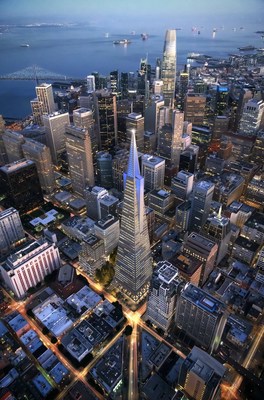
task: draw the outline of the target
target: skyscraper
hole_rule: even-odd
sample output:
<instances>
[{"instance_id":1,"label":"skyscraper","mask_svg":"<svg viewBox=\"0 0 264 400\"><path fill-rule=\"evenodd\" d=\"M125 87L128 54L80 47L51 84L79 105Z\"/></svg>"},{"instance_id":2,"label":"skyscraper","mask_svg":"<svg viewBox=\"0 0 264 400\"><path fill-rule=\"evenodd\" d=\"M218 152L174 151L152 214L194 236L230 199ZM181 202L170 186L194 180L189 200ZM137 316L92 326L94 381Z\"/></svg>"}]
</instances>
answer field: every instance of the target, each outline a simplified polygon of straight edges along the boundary
<instances>
[{"instance_id":1,"label":"skyscraper","mask_svg":"<svg viewBox=\"0 0 264 400\"><path fill-rule=\"evenodd\" d=\"M49 115L43 115L43 122L45 130L47 137L47 144L50 149L53 163L57 165L60 160L60 156L65 150L65 128L70 122L68 113L61 113L57 112Z\"/></svg>"},{"instance_id":2,"label":"skyscraper","mask_svg":"<svg viewBox=\"0 0 264 400\"><path fill-rule=\"evenodd\" d=\"M25 143L22 146L23 152L26 159L34 161L36 165L38 173L40 184L42 189L44 193L50 193L54 190L55 186L55 179L51 157L50 149L45 145L32 139L26 139Z\"/></svg>"},{"instance_id":3,"label":"skyscraper","mask_svg":"<svg viewBox=\"0 0 264 400\"><path fill-rule=\"evenodd\" d=\"M117 115L116 96L109 91L105 90L98 90L93 93L94 104L95 110L95 121L98 137L98 145L100 150L110 150L113 146L117 144Z\"/></svg>"},{"instance_id":4,"label":"skyscraper","mask_svg":"<svg viewBox=\"0 0 264 400\"><path fill-rule=\"evenodd\" d=\"M94 186L94 174L92 154L91 144L91 140L87 129L84 129L73 126L67 125L65 135L66 147L68 158L70 174L72 182L72 187L75 192L82 197L84 197L84 191L87 186Z\"/></svg>"},{"instance_id":5,"label":"skyscraper","mask_svg":"<svg viewBox=\"0 0 264 400\"><path fill-rule=\"evenodd\" d=\"M256 135L259 129L260 130L262 123L262 118L264 111L264 103L262 100L258 101L257 99L251 99L246 103L242 112L242 114L239 126L238 132L240 135L249 137L256 136Z\"/></svg>"},{"instance_id":6,"label":"skyscraper","mask_svg":"<svg viewBox=\"0 0 264 400\"><path fill-rule=\"evenodd\" d=\"M124 176L125 187L124 194L124 200L121 221L120 237L118 247L116 266L116 280L122 291L136 303L140 301L140 299L146 295L152 273L152 264L148 231L145 212L144 197L144 179L140 174L135 134L132 130L129 159L127 172Z\"/></svg>"},{"instance_id":7,"label":"skyscraper","mask_svg":"<svg viewBox=\"0 0 264 400\"><path fill-rule=\"evenodd\" d=\"M93 75L88 75L87 78L87 92L90 93L94 92L95 90L95 76Z\"/></svg>"},{"instance_id":8,"label":"skyscraper","mask_svg":"<svg viewBox=\"0 0 264 400\"><path fill-rule=\"evenodd\" d=\"M55 110L55 106L53 93L52 86L51 84L43 83L35 87L38 101L41 103L42 113L45 114L49 114L54 112Z\"/></svg>"},{"instance_id":9,"label":"skyscraper","mask_svg":"<svg viewBox=\"0 0 264 400\"><path fill-rule=\"evenodd\" d=\"M86 109L88 108L80 107L82 108L75 109L73 112L73 124L77 127L87 129L91 139L93 156L95 160L95 156L98 150L98 146L97 139L95 131L94 124L93 111L90 109Z\"/></svg>"},{"instance_id":10,"label":"skyscraper","mask_svg":"<svg viewBox=\"0 0 264 400\"><path fill-rule=\"evenodd\" d=\"M158 133L158 155L165 159L166 164L165 175L165 183L170 185L172 176L178 172L179 168L181 148L182 136L183 132L184 114L174 109L171 113L171 123L166 123Z\"/></svg>"},{"instance_id":11,"label":"skyscraper","mask_svg":"<svg viewBox=\"0 0 264 400\"><path fill-rule=\"evenodd\" d=\"M139 113L129 113L126 119L126 131L127 142L130 143L131 135L131 131L134 130L138 150L141 152L145 151L144 150L144 117Z\"/></svg>"},{"instance_id":12,"label":"skyscraper","mask_svg":"<svg viewBox=\"0 0 264 400\"><path fill-rule=\"evenodd\" d=\"M142 158L142 174L144 178L145 186L145 190L149 191L162 188L164 185L165 164L165 160L162 159L156 156L152 156L148 154L144 154Z\"/></svg>"},{"instance_id":13,"label":"skyscraper","mask_svg":"<svg viewBox=\"0 0 264 400\"><path fill-rule=\"evenodd\" d=\"M19 215L18 211L12 207L1 212L0 213L0 255L7 253L12 247L23 240L25 236L22 224Z\"/></svg>"},{"instance_id":14,"label":"skyscraper","mask_svg":"<svg viewBox=\"0 0 264 400\"><path fill-rule=\"evenodd\" d=\"M53 93L52 86L51 84L43 83L35 87L37 98L31 101L31 105L32 111L34 118L35 123L40 124L42 124L42 116L45 115L55 112L56 108L55 106Z\"/></svg>"},{"instance_id":15,"label":"skyscraper","mask_svg":"<svg viewBox=\"0 0 264 400\"><path fill-rule=\"evenodd\" d=\"M5 207L15 207L20 212L24 213L43 204L43 197L40 185L36 166L34 162L30 160L22 159L11 164L8 164L0 168L0 194L6 195L3 201Z\"/></svg>"},{"instance_id":16,"label":"skyscraper","mask_svg":"<svg viewBox=\"0 0 264 400\"><path fill-rule=\"evenodd\" d=\"M177 301L175 317L175 320L177 328L185 332L188 336L194 340L196 344L211 352L216 349L219 345L226 322L225 304L215 298L203 290L189 283L182 291Z\"/></svg>"},{"instance_id":17,"label":"skyscraper","mask_svg":"<svg viewBox=\"0 0 264 400\"><path fill-rule=\"evenodd\" d=\"M206 221L209 215L210 209L210 205L213 197L214 189L214 183L207 181L201 181L196 184L194 191L192 206L192 216L191 225L192 229L199 231Z\"/></svg>"},{"instance_id":18,"label":"skyscraper","mask_svg":"<svg viewBox=\"0 0 264 400\"><path fill-rule=\"evenodd\" d=\"M5 130L2 136L3 142L6 150L6 154L8 159L8 162L11 163L15 161L17 161L23 158L22 144L26 141L24 137L21 133L9 130Z\"/></svg>"},{"instance_id":19,"label":"skyscraper","mask_svg":"<svg viewBox=\"0 0 264 400\"><path fill-rule=\"evenodd\" d=\"M160 328L165 332L167 332L169 328L175 313L175 307L178 288L180 283L180 279L178 277L178 270L172 264L167 261L160 261L157 266L153 274L149 296L147 305L146 318L150 320L152 323Z\"/></svg>"},{"instance_id":20,"label":"skyscraper","mask_svg":"<svg viewBox=\"0 0 264 400\"><path fill-rule=\"evenodd\" d=\"M163 93L165 105L168 106L173 105L174 100L175 96L176 71L176 30L167 30L166 33L164 45L163 56L161 68L161 78L163 82Z\"/></svg>"}]
</instances>

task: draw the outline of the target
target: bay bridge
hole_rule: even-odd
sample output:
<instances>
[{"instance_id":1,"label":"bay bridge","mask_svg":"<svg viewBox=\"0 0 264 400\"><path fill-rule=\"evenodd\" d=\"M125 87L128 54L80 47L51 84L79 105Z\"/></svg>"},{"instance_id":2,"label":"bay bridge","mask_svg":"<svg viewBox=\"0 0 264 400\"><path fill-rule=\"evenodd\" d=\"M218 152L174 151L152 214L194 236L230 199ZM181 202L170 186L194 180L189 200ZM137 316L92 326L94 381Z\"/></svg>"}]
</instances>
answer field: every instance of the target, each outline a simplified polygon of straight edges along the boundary
<instances>
[{"instance_id":1,"label":"bay bridge","mask_svg":"<svg viewBox=\"0 0 264 400\"><path fill-rule=\"evenodd\" d=\"M33 66L30 66L15 72L2 75L0 75L0 80L26 80L31 81L29 80L38 81L84 81L85 79L84 77L80 78L81 77L71 77L61 74L50 71L36 65L31 65Z\"/></svg>"}]
</instances>

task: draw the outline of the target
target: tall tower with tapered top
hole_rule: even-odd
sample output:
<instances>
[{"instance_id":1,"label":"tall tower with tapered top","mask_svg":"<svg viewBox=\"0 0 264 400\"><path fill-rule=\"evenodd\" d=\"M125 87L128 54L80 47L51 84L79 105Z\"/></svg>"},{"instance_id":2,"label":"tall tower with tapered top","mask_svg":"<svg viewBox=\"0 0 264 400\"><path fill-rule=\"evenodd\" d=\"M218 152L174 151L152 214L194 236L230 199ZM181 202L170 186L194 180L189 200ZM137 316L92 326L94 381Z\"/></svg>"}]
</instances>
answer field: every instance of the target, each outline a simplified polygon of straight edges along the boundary
<instances>
[{"instance_id":1,"label":"tall tower with tapered top","mask_svg":"<svg viewBox=\"0 0 264 400\"><path fill-rule=\"evenodd\" d=\"M145 212L144 197L144 179L140 174L137 149L134 130L132 130L131 135L130 153L127 171L124 175L124 182L125 186L123 208L122 213L120 235L118 247L116 266L116 282L121 287L121 291L127 295L133 302L138 303L146 294L152 274L152 263L149 238Z\"/></svg>"},{"instance_id":2,"label":"tall tower with tapered top","mask_svg":"<svg viewBox=\"0 0 264 400\"><path fill-rule=\"evenodd\" d=\"M163 56L161 67L161 78L163 82L163 94L164 98L165 106L173 105L173 103L175 96L176 71L176 29L172 30L167 30L166 33L164 45Z\"/></svg>"}]
</instances>

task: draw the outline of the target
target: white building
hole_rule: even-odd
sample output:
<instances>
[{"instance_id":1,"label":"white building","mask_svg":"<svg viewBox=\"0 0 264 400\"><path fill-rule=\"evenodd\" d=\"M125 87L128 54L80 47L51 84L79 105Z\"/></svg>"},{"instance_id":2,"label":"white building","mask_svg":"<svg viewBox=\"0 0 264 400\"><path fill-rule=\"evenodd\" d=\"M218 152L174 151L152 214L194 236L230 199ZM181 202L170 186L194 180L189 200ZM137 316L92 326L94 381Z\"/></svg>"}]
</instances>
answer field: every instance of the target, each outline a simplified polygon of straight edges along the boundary
<instances>
[{"instance_id":1,"label":"white building","mask_svg":"<svg viewBox=\"0 0 264 400\"><path fill-rule=\"evenodd\" d=\"M32 241L24 245L23 248L8 257L5 263L0 266L1 275L4 282L13 292L19 299L26 295L27 290L43 280L45 276L49 274L54 270L59 268L61 264L58 247L57 249L54 244L49 243L43 239L38 240L40 241Z\"/></svg>"},{"instance_id":2,"label":"white building","mask_svg":"<svg viewBox=\"0 0 264 400\"><path fill-rule=\"evenodd\" d=\"M102 219L95 223L94 227L95 235L100 238L104 241L105 254L106 256L110 255L115 248L118 244L120 231L120 226L118 218L114 217L114 216L109 214L107 217Z\"/></svg>"}]
</instances>

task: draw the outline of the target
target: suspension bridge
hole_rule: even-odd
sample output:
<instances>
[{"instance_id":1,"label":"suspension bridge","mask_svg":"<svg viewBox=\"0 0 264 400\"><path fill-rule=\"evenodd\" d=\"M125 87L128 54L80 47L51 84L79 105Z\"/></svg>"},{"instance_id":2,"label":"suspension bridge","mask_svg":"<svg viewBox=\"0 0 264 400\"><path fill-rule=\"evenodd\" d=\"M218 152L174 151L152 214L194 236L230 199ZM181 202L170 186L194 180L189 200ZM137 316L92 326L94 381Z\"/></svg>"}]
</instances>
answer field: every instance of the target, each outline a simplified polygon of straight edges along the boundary
<instances>
[{"instance_id":1,"label":"suspension bridge","mask_svg":"<svg viewBox=\"0 0 264 400\"><path fill-rule=\"evenodd\" d=\"M3 75L0 75L0 80L23 80L46 81L55 81L57 80L62 81L80 81L85 79L84 77L82 78L71 77L50 71L36 65L32 65L21 70Z\"/></svg>"}]
</instances>

